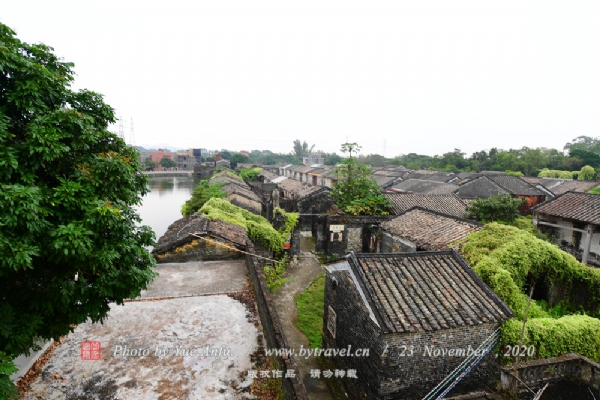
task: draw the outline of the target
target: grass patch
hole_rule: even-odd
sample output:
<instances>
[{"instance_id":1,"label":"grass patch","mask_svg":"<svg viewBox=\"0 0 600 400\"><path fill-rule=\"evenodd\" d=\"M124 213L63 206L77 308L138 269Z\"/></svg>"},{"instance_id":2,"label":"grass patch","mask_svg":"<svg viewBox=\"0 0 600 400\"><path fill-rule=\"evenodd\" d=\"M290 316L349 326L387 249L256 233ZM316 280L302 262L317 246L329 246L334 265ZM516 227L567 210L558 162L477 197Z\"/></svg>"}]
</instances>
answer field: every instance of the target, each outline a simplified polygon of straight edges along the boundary
<instances>
[{"instance_id":1,"label":"grass patch","mask_svg":"<svg viewBox=\"0 0 600 400\"><path fill-rule=\"evenodd\" d=\"M321 347L322 343L323 320L325 276L322 272L317 279L303 292L297 295L295 300L298 312L298 318L296 325L307 337L312 348Z\"/></svg>"}]
</instances>

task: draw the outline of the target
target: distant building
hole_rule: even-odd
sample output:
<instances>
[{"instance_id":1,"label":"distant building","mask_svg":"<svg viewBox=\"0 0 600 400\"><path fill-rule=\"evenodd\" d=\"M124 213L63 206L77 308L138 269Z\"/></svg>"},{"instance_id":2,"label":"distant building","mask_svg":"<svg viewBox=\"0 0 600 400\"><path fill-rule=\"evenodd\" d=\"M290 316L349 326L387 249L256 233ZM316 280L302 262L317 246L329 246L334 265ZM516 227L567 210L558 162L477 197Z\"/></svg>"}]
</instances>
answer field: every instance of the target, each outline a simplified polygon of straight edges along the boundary
<instances>
[{"instance_id":1,"label":"distant building","mask_svg":"<svg viewBox=\"0 0 600 400\"><path fill-rule=\"evenodd\" d=\"M241 150L240 153L241 154L247 157L249 157L249 152L245 150Z\"/></svg>"},{"instance_id":2,"label":"distant building","mask_svg":"<svg viewBox=\"0 0 600 400\"><path fill-rule=\"evenodd\" d=\"M534 225L536 225L539 232L548 234L560 248L574 256L583 263L600 268L600 244L597 237L600 232L600 195L576 192L566 192L546 202L532 208Z\"/></svg>"},{"instance_id":3,"label":"distant building","mask_svg":"<svg viewBox=\"0 0 600 400\"><path fill-rule=\"evenodd\" d=\"M163 149L159 149L156 151L151 151L147 153L149 157L153 162L160 163L161 159L165 157L175 161L175 154L168 150Z\"/></svg>"},{"instance_id":4,"label":"distant building","mask_svg":"<svg viewBox=\"0 0 600 400\"><path fill-rule=\"evenodd\" d=\"M303 157L303 164L306 165L323 165L324 163L324 158L320 156L322 155L318 153L316 154L312 154L306 157Z\"/></svg>"}]
</instances>

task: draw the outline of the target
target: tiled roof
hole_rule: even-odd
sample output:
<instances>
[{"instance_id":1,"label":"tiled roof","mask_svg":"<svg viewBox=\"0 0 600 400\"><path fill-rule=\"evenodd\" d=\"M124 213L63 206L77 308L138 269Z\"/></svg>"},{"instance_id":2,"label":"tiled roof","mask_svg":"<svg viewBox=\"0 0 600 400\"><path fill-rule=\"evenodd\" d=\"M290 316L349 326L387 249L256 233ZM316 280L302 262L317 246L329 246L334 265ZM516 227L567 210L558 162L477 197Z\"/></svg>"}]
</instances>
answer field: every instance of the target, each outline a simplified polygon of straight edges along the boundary
<instances>
[{"instance_id":1,"label":"tiled roof","mask_svg":"<svg viewBox=\"0 0 600 400\"><path fill-rule=\"evenodd\" d=\"M533 185L540 184L556 195L564 194L568 191L579 192L585 192L599 185L600 185L600 181L594 181L572 180L548 178L532 177L523 177L522 179Z\"/></svg>"},{"instance_id":2,"label":"tiled roof","mask_svg":"<svg viewBox=\"0 0 600 400\"><path fill-rule=\"evenodd\" d=\"M449 184L441 182L427 180L415 179L410 178L403 181L392 186L392 189L408 192L418 193L425 194L450 194L454 192L459 189L459 186L453 184Z\"/></svg>"},{"instance_id":3,"label":"tiled roof","mask_svg":"<svg viewBox=\"0 0 600 400\"><path fill-rule=\"evenodd\" d=\"M426 171L429 172L437 172L435 173L424 173L415 171L415 172L408 174L403 178L408 179L420 179L429 181L433 181L446 183L452 180L458 178L454 173L450 173L433 171Z\"/></svg>"},{"instance_id":4,"label":"tiled roof","mask_svg":"<svg viewBox=\"0 0 600 400\"><path fill-rule=\"evenodd\" d=\"M500 194L506 194L528 196L545 196L545 193L519 177L505 174L482 174L477 177L473 176L465 183L461 184L460 188L457 193L461 197L465 197L476 198L474 197L486 198Z\"/></svg>"},{"instance_id":5,"label":"tiled roof","mask_svg":"<svg viewBox=\"0 0 600 400\"><path fill-rule=\"evenodd\" d=\"M259 174L259 176L263 176L268 181L272 181L280 176L274 173L264 170Z\"/></svg>"},{"instance_id":6,"label":"tiled roof","mask_svg":"<svg viewBox=\"0 0 600 400\"><path fill-rule=\"evenodd\" d=\"M522 179L516 176L511 175L495 174L490 175L486 175L487 178L493 181L507 190L510 194L519 195L527 195L531 196L546 195L535 187Z\"/></svg>"},{"instance_id":7,"label":"tiled roof","mask_svg":"<svg viewBox=\"0 0 600 400\"><path fill-rule=\"evenodd\" d=\"M381 188L385 188L391 186L394 182L394 181L398 179L399 181L399 177L395 176L374 175L372 175L372 177L375 181Z\"/></svg>"},{"instance_id":8,"label":"tiled roof","mask_svg":"<svg viewBox=\"0 0 600 400\"><path fill-rule=\"evenodd\" d=\"M534 213L538 213L558 217L594 224L600 224L600 195L576 192L567 192L548 201L531 208Z\"/></svg>"},{"instance_id":9,"label":"tiled roof","mask_svg":"<svg viewBox=\"0 0 600 400\"><path fill-rule=\"evenodd\" d=\"M363 284L372 305L377 310L376 315L384 332L416 332L433 331L458 327L478 325L484 323L500 323L513 316L510 310L467 265L463 259L453 250L433 252L401 253L391 254L351 254L347 260L355 270Z\"/></svg>"},{"instance_id":10,"label":"tiled roof","mask_svg":"<svg viewBox=\"0 0 600 400\"><path fill-rule=\"evenodd\" d=\"M481 228L480 224L451 216L433 212L419 208L415 208L408 211L403 214L381 224L382 229L394 235L407 239L414 243L420 248L426 250L435 250L447 248L449 244L457 240L462 239Z\"/></svg>"},{"instance_id":11,"label":"tiled roof","mask_svg":"<svg viewBox=\"0 0 600 400\"><path fill-rule=\"evenodd\" d=\"M322 187L310 185L304 182L297 181L293 179L286 179L276 183L278 187L288 192L296 194L296 199L307 195L313 192L318 191Z\"/></svg>"},{"instance_id":12,"label":"tiled roof","mask_svg":"<svg viewBox=\"0 0 600 400\"><path fill-rule=\"evenodd\" d=\"M188 243L196 239L196 237L190 234L194 233L202 236L207 235L224 242L231 244L240 249L245 249L246 244L249 240L244 228L217 220L209 220L199 213L181 218L170 225L167 231L158 241L156 246L151 253L156 254L161 254Z\"/></svg>"},{"instance_id":13,"label":"tiled roof","mask_svg":"<svg viewBox=\"0 0 600 400\"><path fill-rule=\"evenodd\" d=\"M412 208L419 207L429 210L462 218L466 213L466 206L464 202L454 194L435 195L404 193L385 193L384 195L390 199L395 214L399 215Z\"/></svg>"},{"instance_id":14,"label":"tiled roof","mask_svg":"<svg viewBox=\"0 0 600 400\"><path fill-rule=\"evenodd\" d=\"M234 183L230 183L223 186L222 185L222 189L229 195L234 194L238 194L243 196L249 199L256 201L260 203L261 199L251 190L243 187Z\"/></svg>"}]
</instances>

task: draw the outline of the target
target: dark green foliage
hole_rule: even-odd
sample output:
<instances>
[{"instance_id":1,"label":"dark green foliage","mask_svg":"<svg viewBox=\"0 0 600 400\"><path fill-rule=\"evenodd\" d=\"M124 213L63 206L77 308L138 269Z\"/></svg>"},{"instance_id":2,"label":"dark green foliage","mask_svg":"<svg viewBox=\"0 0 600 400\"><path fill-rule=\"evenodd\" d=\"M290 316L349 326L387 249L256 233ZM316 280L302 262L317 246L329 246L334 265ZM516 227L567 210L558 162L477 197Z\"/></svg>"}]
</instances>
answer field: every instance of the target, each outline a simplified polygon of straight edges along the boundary
<instances>
[{"instance_id":1,"label":"dark green foliage","mask_svg":"<svg viewBox=\"0 0 600 400\"><path fill-rule=\"evenodd\" d=\"M483 230L472 234L461 244L461 253L473 269L486 283L512 310L517 316L503 326L502 340L503 346L517 344L528 301L526 289L533 282L549 286L560 284L563 289L563 299L559 304L549 309L545 301L532 301L528 319L524 343L536 345L539 356L550 357L571 352L577 352L596 361L600 361L600 320L592 318L600 316L599 300L600 286L600 270L583 265L572 256L554 245L539 239L527 232L513 227L492 223L485 226ZM566 315L576 312L571 300L581 297L582 293L574 291L585 286L588 298L584 308L589 315Z\"/></svg>"},{"instance_id":2,"label":"dark green foliage","mask_svg":"<svg viewBox=\"0 0 600 400\"><path fill-rule=\"evenodd\" d=\"M310 155L315 146L316 145L312 145L309 149L309 145L306 141L302 142L298 139L293 141L294 146L293 147L293 151L296 156L300 159L303 157Z\"/></svg>"},{"instance_id":3,"label":"dark green foliage","mask_svg":"<svg viewBox=\"0 0 600 400\"><path fill-rule=\"evenodd\" d=\"M234 169L236 168L238 163L248 163L250 159L246 156L240 153L234 153L231 155L230 162L231 168Z\"/></svg>"},{"instance_id":4,"label":"dark green foliage","mask_svg":"<svg viewBox=\"0 0 600 400\"><path fill-rule=\"evenodd\" d=\"M167 157L163 157L160 161L160 165L165 168L172 168L176 167L176 163L171 159Z\"/></svg>"},{"instance_id":5,"label":"dark green foliage","mask_svg":"<svg viewBox=\"0 0 600 400\"><path fill-rule=\"evenodd\" d=\"M145 162L144 163L144 167L147 169L153 169L157 167L159 165L153 161L152 160L151 158L146 158Z\"/></svg>"},{"instance_id":6,"label":"dark green foliage","mask_svg":"<svg viewBox=\"0 0 600 400\"><path fill-rule=\"evenodd\" d=\"M467 214L467 218L474 219L484 222L502 221L510 223L520 216L518 209L519 206L523 204L524 200L516 198L513 198L509 195L499 195L497 196L493 196L486 199L477 198L466 208Z\"/></svg>"},{"instance_id":7,"label":"dark green foliage","mask_svg":"<svg viewBox=\"0 0 600 400\"><path fill-rule=\"evenodd\" d=\"M340 178L334 185L330 195L335 203L343 210L347 213L354 215L387 215L391 210L389 199L381 194L380 188L375 181L371 178L372 173L371 168L366 165L358 163L351 153L359 150L361 148L355 143L346 143L342 145L342 153L349 153L349 157L342 160L342 164L337 166L333 172Z\"/></svg>"},{"instance_id":8,"label":"dark green foliage","mask_svg":"<svg viewBox=\"0 0 600 400\"><path fill-rule=\"evenodd\" d=\"M201 180L194 190L191 198L184 203L181 210L182 215L185 216L191 215L197 212L209 200L214 197L223 198L226 196L226 192L222 188L224 183L222 182L211 184L210 185L208 180Z\"/></svg>"},{"instance_id":9,"label":"dark green foliage","mask_svg":"<svg viewBox=\"0 0 600 400\"><path fill-rule=\"evenodd\" d=\"M115 121L113 109L104 103L101 95L85 90L74 92L70 88L74 73L72 63L63 62L45 45L30 45L19 41L12 30L0 23L0 338L0 351L11 357L28 351L38 339L58 338L71 330L70 325L83 323L89 318L96 323L106 317L110 303L122 304L124 299L137 297L153 278L154 259L145 247L154 245L154 234L148 226L136 226L141 221L135 209L148 190L136 150L127 146L123 140L107 130L108 124Z\"/></svg>"},{"instance_id":10,"label":"dark green foliage","mask_svg":"<svg viewBox=\"0 0 600 400\"><path fill-rule=\"evenodd\" d=\"M0 351L0 399L9 399L18 397L18 391L16 386L11 382L10 377L12 374L18 370L14 365L12 361L12 357L7 356L4 352Z\"/></svg>"},{"instance_id":11,"label":"dark green foliage","mask_svg":"<svg viewBox=\"0 0 600 400\"><path fill-rule=\"evenodd\" d=\"M239 173L240 177L245 180L254 181L258 180L258 174L259 176L262 172L262 168L254 167L255 168L247 169L242 169Z\"/></svg>"}]
</instances>

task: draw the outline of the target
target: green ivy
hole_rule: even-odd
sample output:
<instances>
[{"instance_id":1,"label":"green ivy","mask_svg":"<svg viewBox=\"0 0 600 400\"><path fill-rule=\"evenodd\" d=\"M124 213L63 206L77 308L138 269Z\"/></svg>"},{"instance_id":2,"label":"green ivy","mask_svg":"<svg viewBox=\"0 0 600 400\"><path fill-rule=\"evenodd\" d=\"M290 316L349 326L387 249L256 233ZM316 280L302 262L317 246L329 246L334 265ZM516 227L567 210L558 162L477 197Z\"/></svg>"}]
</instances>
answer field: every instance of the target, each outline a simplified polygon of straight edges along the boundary
<instances>
[{"instance_id":1,"label":"green ivy","mask_svg":"<svg viewBox=\"0 0 600 400\"><path fill-rule=\"evenodd\" d=\"M249 169L245 169L245 168L240 170L239 174L242 179L252 181L256 181L259 175L262 173L263 169L258 167L256 167Z\"/></svg>"},{"instance_id":2,"label":"green ivy","mask_svg":"<svg viewBox=\"0 0 600 400\"><path fill-rule=\"evenodd\" d=\"M559 283L566 284L567 292L564 300L553 308L548 308L545 301L532 301L527 322L527 344L533 344L540 349L539 356L546 357L572 352L576 352L600 362L600 320L594 317L600 316L600 309L598 305L600 289L600 270L589 267L579 262L571 255L561 250L557 246L537 238L532 234L514 227L492 223L484 226L482 230L472 234L461 243L461 253L474 270L499 297L511 308L516 317L506 322L503 328L503 344L517 345L520 332L528 301L528 296L525 292L525 287L529 282L543 279L547 285ZM586 307L586 312L590 315L564 315L568 313L573 314L577 311L570 301L574 294L571 292L574 282L587 285L587 291L592 295Z\"/></svg>"},{"instance_id":3,"label":"green ivy","mask_svg":"<svg viewBox=\"0 0 600 400\"><path fill-rule=\"evenodd\" d=\"M258 240L261 245L274 252L278 252L282 250L283 240L282 235L274 229L270 223L264 218L234 205L223 199L216 198L212 198L203 205L199 212L203 214L209 219L220 220L243 227L251 239Z\"/></svg>"},{"instance_id":4,"label":"green ivy","mask_svg":"<svg viewBox=\"0 0 600 400\"><path fill-rule=\"evenodd\" d=\"M224 182L220 182L209 184L209 180L201 180L192 193L192 198L186 201L183 205L181 211L182 215L185 216L191 215L198 211L207 201L214 197L223 198L228 194L222 189Z\"/></svg>"}]
</instances>

